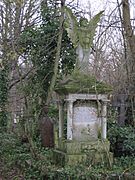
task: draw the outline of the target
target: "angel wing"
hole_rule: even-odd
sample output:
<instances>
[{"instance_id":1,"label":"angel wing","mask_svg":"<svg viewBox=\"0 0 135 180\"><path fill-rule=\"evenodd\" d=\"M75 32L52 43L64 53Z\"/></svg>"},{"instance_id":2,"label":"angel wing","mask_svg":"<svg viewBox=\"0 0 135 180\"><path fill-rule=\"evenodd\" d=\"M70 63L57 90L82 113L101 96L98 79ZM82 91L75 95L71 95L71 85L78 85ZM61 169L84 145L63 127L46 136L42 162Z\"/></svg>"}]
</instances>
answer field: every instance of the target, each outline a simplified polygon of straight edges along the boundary
<instances>
[{"instance_id":1,"label":"angel wing","mask_svg":"<svg viewBox=\"0 0 135 180\"><path fill-rule=\"evenodd\" d=\"M65 9L65 15L66 15L64 24L65 26L66 32L67 30L68 35L72 42L75 48L79 45L78 44L79 41L77 29L78 29L78 23L76 18L73 14L71 9L66 6L64 7Z\"/></svg>"},{"instance_id":2,"label":"angel wing","mask_svg":"<svg viewBox=\"0 0 135 180\"><path fill-rule=\"evenodd\" d=\"M89 22L88 24L88 28L90 32L90 34L92 38L93 39L95 35L96 31L96 29L100 20L101 16L102 16L104 11L101 11L93 17Z\"/></svg>"}]
</instances>

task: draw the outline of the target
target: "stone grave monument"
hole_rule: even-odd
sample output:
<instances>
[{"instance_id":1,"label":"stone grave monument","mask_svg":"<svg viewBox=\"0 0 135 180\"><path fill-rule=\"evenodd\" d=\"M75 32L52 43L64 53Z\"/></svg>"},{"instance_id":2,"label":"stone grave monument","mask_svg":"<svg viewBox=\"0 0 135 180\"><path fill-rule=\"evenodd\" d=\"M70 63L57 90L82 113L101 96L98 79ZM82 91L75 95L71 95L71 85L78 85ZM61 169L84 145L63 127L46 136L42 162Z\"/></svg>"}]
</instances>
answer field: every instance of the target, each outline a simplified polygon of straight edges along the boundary
<instances>
[{"instance_id":1,"label":"stone grave monument","mask_svg":"<svg viewBox=\"0 0 135 180\"><path fill-rule=\"evenodd\" d=\"M54 155L57 162L62 165L68 164L69 165L75 164L80 162L94 164L103 162L111 164L112 159L112 155L109 151L109 142L107 139L107 111L108 93L111 88L102 82L97 81L94 77L90 76L88 72L88 66L90 51L95 29L100 18L103 12L98 13L89 23L86 19L81 20L80 24L78 24L76 18L71 18L73 15L70 9L66 8L66 13L70 20L71 21L76 21L76 22L72 22L66 24L70 25L71 23L70 32L67 25L67 31L76 49L78 55L77 60L76 66L74 72L56 86L56 91L58 95L59 99L59 132L58 143L54 152ZM72 33L74 33L74 38L72 34Z\"/></svg>"}]
</instances>

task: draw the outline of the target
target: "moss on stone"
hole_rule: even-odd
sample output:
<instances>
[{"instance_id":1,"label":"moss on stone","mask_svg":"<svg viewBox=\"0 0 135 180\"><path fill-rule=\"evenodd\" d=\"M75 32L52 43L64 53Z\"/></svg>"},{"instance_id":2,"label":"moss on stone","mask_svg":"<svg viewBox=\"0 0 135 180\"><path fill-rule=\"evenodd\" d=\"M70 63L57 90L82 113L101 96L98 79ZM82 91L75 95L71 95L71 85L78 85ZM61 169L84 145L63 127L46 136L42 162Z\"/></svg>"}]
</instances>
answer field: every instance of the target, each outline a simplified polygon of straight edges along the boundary
<instances>
[{"instance_id":1,"label":"moss on stone","mask_svg":"<svg viewBox=\"0 0 135 180\"><path fill-rule=\"evenodd\" d=\"M70 165L82 163L86 163L91 165L96 164L100 164L103 162L108 166L111 161L112 164L113 160L113 154L109 152L110 146L110 144L108 140L104 141L100 140L94 141L86 141L88 142L83 141L79 142L73 141L66 141L60 140L59 145L59 149L55 149L54 152L55 157L54 155L55 162L59 163L61 165ZM62 142L62 146L61 144Z\"/></svg>"},{"instance_id":2,"label":"moss on stone","mask_svg":"<svg viewBox=\"0 0 135 180\"><path fill-rule=\"evenodd\" d=\"M110 86L103 82L97 81L95 77L81 73L78 71L74 72L69 76L64 79L56 85L55 91L59 93L60 94L77 93L90 93L88 94L95 93L97 94L102 93L100 94L111 92L109 91L113 91L112 90L111 86Z\"/></svg>"}]
</instances>

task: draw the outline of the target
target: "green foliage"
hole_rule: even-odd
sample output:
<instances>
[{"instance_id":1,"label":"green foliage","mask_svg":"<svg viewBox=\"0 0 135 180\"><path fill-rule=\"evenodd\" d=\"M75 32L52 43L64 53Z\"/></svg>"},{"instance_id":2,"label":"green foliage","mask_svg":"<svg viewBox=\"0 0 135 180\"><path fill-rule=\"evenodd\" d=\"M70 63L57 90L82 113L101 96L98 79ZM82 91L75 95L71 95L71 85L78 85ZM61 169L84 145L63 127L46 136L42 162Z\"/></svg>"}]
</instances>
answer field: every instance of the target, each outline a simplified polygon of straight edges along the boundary
<instances>
[{"instance_id":1,"label":"green foliage","mask_svg":"<svg viewBox=\"0 0 135 180\"><path fill-rule=\"evenodd\" d=\"M2 167L4 177L9 178L8 175L12 170L17 168L20 172L20 173L18 176L18 178L21 173L25 179L42 179L46 170L48 173L48 168L49 168L51 164L51 159L50 161L51 156L52 156L50 151L45 149L41 148L41 145L39 141L35 142L35 149L34 149L36 152L42 158L34 158L31 153L30 149L31 147L29 143L22 143L20 138L19 138L13 134L1 133L0 134L0 142L1 146L0 151L0 161L3 162L3 169Z\"/></svg>"},{"instance_id":2,"label":"green foliage","mask_svg":"<svg viewBox=\"0 0 135 180\"><path fill-rule=\"evenodd\" d=\"M69 166L61 167L55 166L52 162L53 158L52 154L52 150L42 148L41 146L40 139L37 139L34 143L34 151L35 151L37 155L35 158L32 154L30 150L31 146L29 143L23 143L20 138L18 138L15 134L1 133L0 134L0 142L1 146L0 151L0 173L2 170L2 176L6 179L13 179L22 177L25 179L29 180L33 179L37 180L44 179L52 180L56 179L57 180L70 179L74 180L79 179L89 179L96 180L105 179L106 177L110 178L112 177L116 178L124 176L124 172L129 173L129 175L135 173L135 158L133 157L123 157L115 159L113 166L110 170L102 163L98 165L90 165L88 166L80 163L80 164ZM14 172L11 178L10 174L14 169Z\"/></svg>"},{"instance_id":3,"label":"green foliage","mask_svg":"<svg viewBox=\"0 0 135 180\"><path fill-rule=\"evenodd\" d=\"M92 165L86 165L82 164L63 167L59 167L53 164L53 151L48 149L44 149L41 145L40 139L37 132L38 126L38 116L44 102L47 96L48 89L53 74L52 70L54 65L55 58L59 24L58 15L59 17L59 9L56 2L52 0L42 5L41 11L42 15L42 21L39 27L32 27L25 29L20 38L20 45L22 48L22 52L28 64L31 64L34 70L25 82L25 85L19 89L23 91L27 98L26 115L20 120L20 124L15 129L15 134L4 132L2 128L0 130L0 174L2 170L3 179L20 179L20 177L27 180L31 179L35 180L48 179L64 180L73 179L104 179L114 174L115 174L121 177L127 168L129 173L135 173L135 160L134 156L135 142L134 128L130 127L120 127L115 124L111 124L108 132L110 140L112 144L112 150L115 151L115 145L118 140L118 138L123 140L123 151L132 155L131 157L122 157L115 160L112 169L109 169L102 164L96 166ZM60 84L59 89L64 91L72 90L72 92L103 92L110 91L110 88L103 83L96 81L95 78L84 75L81 75L75 72L71 75L66 83ZM63 34L61 54L59 65L59 73L60 77L64 74L68 74L72 72L75 63L76 57L75 51L72 43L68 37L65 29ZM7 121L6 105L8 94L8 69L4 69L0 71L0 126L5 126ZM55 106L51 106L49 114L52 118L57 118L58 114L58 110ZM22 141L22 137L26 135L29 135L30 139L25 142ZM9 177L12 170L16 173Z\"/></svg>"},{"instance_id":4,"label":"green foliage","mask_svg":"<svg viewBox=\"0 0 135 180\"><path fill-rule=\"evenodd\" d=\"M42 3L41 12L41 16L42 20L40 25L37 27L31 27L24 30L21 35L20 41L20 46L22 47L22 51L25 58L25 63L29 65L33 70L23 85L23 87L21 83L20 89L27 98L24 100L26 100L24 112L24 118L20 120L21 122L21 126L24 130L21 132L26 132L30 134L33 139L37 135L39 135L39 118L43 107L46 101L51 80L53 76L53 71L55 62L57 42L58 38L59 26L59 19L58 17L59 13L59 9L57 3L53 1L47 1L47 4ZM74 67L75 57L75 51L72 44L69 39L65 30L63 34L62 42L61 55L59 66L59 74L60 78L63 74L71 73ZM57 110L55 107L51 106L49 114L55 121L57 118Z\"/></svg>"},{"instance_id":5,"label":"green foliage","mask_svg":"<svg viewBox=\"0 0 135 180\"><path fill-rule=\"evenodd\" d=\"M0 69L0 126L3 127L1 126L6 126L7 124L7 116L6 105L8 97L8 80L7 71L6 69L2 69L1 71Z\"/></svg>"},{"instance_id":6,"label":"green foliage","mask_svg":"<svg viewBox=\"0 0 135 180\"><path fill-rule=\"evenodd\" d=\"M49 114L48 112L49 117L53 118L57 118L58 120L59 111L57 107L55 106L57 105L50 105L49 110Z\"/></svg>"},{"instance_id":7,"label":"green foliage","mask_svg":"<svg viewBox=\"0 0 135 180\"><path fill-rule=\"evenodd\" d=\"M134 155L135 153L135 132L133 127L131 126L125 126L121 127L115 123L114 123L110 125L108 132L108 138L111 143L111 149L113 152L117 151L118 148L120 148L120 154L118 155ZM117 154L119 152L116 152L116 156Z\"/></svg>"},{"instance_id":8,"label":"green foliage","mask_svg":"<svg viewBox=\"0 0 135 180\"><path fill-rule=\"evenodd\" d=\"M32 96L33 98L33 102L34 100L38 107L39 101L39 97L40 99L40 103L43 104L45 103L47 97L50 84L52 77L54 72L53 71L56 53L57 42L58 38L59 22L58 14L59 16L59 9L57 6L56 2L52 1L50 1L50 2L46 4L42 4L41 11L42 18L42 22L40 26L26 29L22 34L20 41L23 51L25 57L26 55L27 62L31 64L35 70L33 74L32 73L26 85L23 89L23 90L27 96L31 97ZM64 31L62 41L61 56L59 64L59 71L60 75L65 74L71 73L74 67L75 59L75 51L72 44L69 39L66 31Z\"/></svg>"}]
</instances>

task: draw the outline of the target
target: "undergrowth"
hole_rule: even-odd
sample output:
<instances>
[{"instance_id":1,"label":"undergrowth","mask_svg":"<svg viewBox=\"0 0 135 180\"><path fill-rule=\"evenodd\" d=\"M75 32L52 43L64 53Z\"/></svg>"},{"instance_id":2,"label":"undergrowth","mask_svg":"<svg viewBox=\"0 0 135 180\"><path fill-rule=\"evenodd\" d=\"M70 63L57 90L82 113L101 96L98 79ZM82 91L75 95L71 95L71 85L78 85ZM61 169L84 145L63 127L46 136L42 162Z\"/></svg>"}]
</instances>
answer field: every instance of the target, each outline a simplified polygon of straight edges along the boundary
<instances>
[{"instance_id":1,"label":"undergrowth","mask_svg":"<svg viewBox=\"0 0 135 180\"><path fill-rule=\"evenodd\" d=\"M112 168L110 169L102 164L94 166L95 165L89 166L88 166L81 164L76 165L72 166L59 167L54 165L53 162L52 150L46 149L42 147L41 148L40 139L38 139L34 142L35 144L35 148L36 156L34 157L31 152L30 149L30 144L28 143L23 143L19 137L12 133L1 132L0 135L0 167L1 171L0 172L2 176L3 177L8 180L9 179L17 179L22 180L20 179L33 180L49 180L47 179L54 180L67 180L71 179L72 180L83 179L87 180L92 179L92 180L105 179L106 177L110 177L115 175L117 177L121 177L126 173L130 173L135 174L135 158L133 155L124 157L114 158L114 162Z\"/></svg>"}]
</instances>

